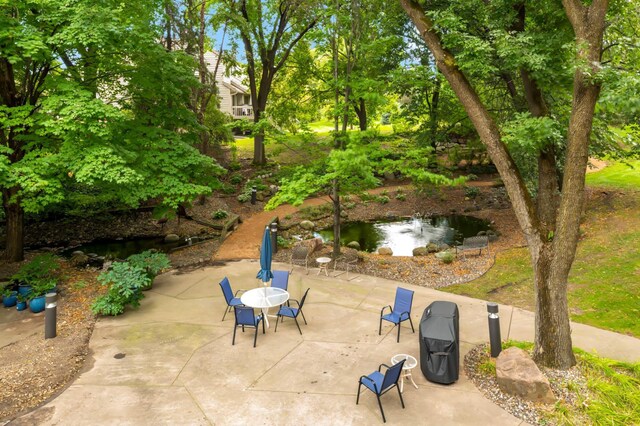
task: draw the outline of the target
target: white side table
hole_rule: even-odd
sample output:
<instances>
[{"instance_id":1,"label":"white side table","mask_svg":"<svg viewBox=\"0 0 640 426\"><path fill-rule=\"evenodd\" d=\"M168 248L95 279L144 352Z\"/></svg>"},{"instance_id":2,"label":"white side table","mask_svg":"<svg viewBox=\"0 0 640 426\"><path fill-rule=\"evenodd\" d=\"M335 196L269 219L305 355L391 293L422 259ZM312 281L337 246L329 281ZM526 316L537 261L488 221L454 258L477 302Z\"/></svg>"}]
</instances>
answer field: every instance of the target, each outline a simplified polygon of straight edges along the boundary
<instances>
[{"instance_id":1,"label":"white side table","mask_svg":"<svg viewBox=\"0 0 640 426\"><path fill-rule=\"evenodd\" d=\"M400 383L400 392L403 392L403 388L404 378L409 379L415 388L418 389L417 385L414 381L412 377L412 369L416 367L418 363L415 357L405 354L395 354L391 359L392 365L395 365L403 360L406 360L403 366L402 373Z\"/></svg>"},{"instance_id":2,"label":"white side table","mask_svg":"<svg viewBox=\"0 0 640 426\"><path fill-rule=\"evenodd\" d=\"M325 275L328 276L328 266L332 259L328 257L320 257L316 259L317 264L318 262L318 267L319 267L317 275L320 275L320 272L324 271Z\"/></svg>"}]
</instances>

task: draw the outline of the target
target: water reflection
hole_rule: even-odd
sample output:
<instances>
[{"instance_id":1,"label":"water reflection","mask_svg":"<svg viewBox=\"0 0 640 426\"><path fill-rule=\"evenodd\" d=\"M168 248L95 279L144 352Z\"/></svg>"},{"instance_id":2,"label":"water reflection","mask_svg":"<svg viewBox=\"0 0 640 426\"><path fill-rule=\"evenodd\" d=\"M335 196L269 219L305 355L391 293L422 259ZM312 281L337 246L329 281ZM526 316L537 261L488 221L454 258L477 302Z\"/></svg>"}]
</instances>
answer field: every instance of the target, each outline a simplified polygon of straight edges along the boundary
<instances>
[{"instance_id":1,"label":"water reflection","mask_svg":"<svg viewBox=\"0 0 640 426\"><path fill-rule=\"evenodd\" d=\"M369 222L356 221L343 223L341 227L341 243L346 244L352 241L357 241L363 251L374 252L380 247L385 246L392 248L394 256L412 256L413 248L426 246L429 242L444 243L451 245L461 242L462 238L474 236L479 232L489 230L490 226L488 221L469 216L458 215L438 216L428 218L414 218L402 220ZM326 241L334 238L332 228L325 228L317 234Z\"/></svg>"}]
</instances>

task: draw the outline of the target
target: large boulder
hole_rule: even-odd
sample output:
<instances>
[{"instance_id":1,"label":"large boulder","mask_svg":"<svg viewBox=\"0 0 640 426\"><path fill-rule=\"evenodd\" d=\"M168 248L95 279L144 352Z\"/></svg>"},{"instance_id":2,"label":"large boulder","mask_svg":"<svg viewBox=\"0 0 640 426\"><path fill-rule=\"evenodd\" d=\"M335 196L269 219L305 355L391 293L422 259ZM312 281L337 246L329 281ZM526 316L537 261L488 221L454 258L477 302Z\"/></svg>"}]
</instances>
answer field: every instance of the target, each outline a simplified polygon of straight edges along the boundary
<instances>
[{"instance_id":1,"label":"large boulder","mask_svg":"<svg viewBox=\"0 0 640 426\"><path fill-rule=\"evenodd\" d=\"M164 241L166 243L170 243L177 242L181 239L180 238L177 234L169 234L165 236Z\"/></svg>"},{"instance_id":2,"label":"large boulder","mask_svg":"<svg viewBox=\"0 0 640 426\"><path fill-rule=\"evenodd\" d=\"M306 230L312 230L315 228L315 224L312 222L308 220L302 220L304 221L300 222L300 227L301 227Z\"/></svg>"},{"instance_id":3,"label":"large boulder","mask_svg":"<svg viewBox=\"0 0 640 426\"><path fill-rule=\"evenodd\" d=\"M438 244L434 242L429 242L426 247L427 252L430 253L434 253L438 251Z\"/></svg>"},{"instance_id":4,"label":"large boulder","mask_svg":"<svg viewBox=\"0 0 640 426\"><path fill-rule=\"evenodd\" d=\"M412 252L413 256L426 256L428 253L428 251L426 247L415 247Z\"/></svg>"},{"instance_id":5,"label":"large boulder","mask_svg":"<svg viewBox=\"0 0 640 426\"><path fill-rule=\"evenodd\" d=\"M70 259L70 262L74 267L79 268L86 267L89 262L89 257L81 251L73 253Z\"/></svg>"},{"instance_id":6,"label":"large boulder","mask_svg":"<svg viewBox=\"0 0 640 426\"><path fill-rule=\"evenodd\" d=\"M392 250L390 247L380 247L378 250L378 254L381 255L386 255L391 256L393 255L393 251Z\"/></svg>"},{"instance_id":7,"label":"large boulder","mask_svg":"<svg viewBox=\"0 0 640 426\"><path fill-rule=\"evenodd\" d=\"M511 347L501 352L496 361L496 371L498 384L502 391L512 395L516 395L528 400L538 403L554 403L556 399L551 389L549 381L542 373L534 362L524 350L516 347Z\"/></svg>"},{"instance_id":8,"label":"large boulder","mask_svg":"<svg viewBox=\"0 0 640 426\"><path fill-rule=\"evenodd\" d=\"M347 247L357 250L360 250L361 248L360 243L357 241L350 241L347 245Z\"/></svg>"}]
</instances>

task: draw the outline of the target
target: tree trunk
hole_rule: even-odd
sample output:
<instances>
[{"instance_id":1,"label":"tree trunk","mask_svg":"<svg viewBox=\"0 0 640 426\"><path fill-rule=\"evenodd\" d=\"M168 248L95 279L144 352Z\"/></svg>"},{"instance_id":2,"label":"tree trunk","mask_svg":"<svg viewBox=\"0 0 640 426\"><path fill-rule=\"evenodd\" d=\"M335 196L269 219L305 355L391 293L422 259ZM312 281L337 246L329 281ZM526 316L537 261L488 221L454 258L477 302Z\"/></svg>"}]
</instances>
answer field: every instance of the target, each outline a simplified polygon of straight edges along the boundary
<instances>
[{"instance_id":1,"label":"tree trunk","mask_svg":"<svg viewBox=\"0 0 640 426\"><path fill-rule=\"evenodd\" d=\"M430 117L430 132L431 146L435 151L437 143L438 117L438 108L441 86L441 82L438 76L438 71L436 70L435 80L435 84L429 109Z\"/></svg>"},{"instance_id":2,"label":"tree trunk","mask_svg":"<svg viewBox=\"0 0 640 426\"><path fill-rule=\"evenodd\" d=\"M548 224L541 224L539 213L534 207L521 175L502 141L498 127L464 74L458 69L455 57L442 46L438 35L433 29L433 24L416 0L399 0L401 5L412 20L436 59L438 67L446 78L465 109L503 180L513 205L514 211L527 240L534 270L536 298L536 316L534 357L537 362L553 368L568 369L576 363L572 348L567 298L567 278L575 256L584 196L584 183L593 115L600 88L599 79L588 78L579 66L576 70L574 81L573 104L569 125L567 152L562 187L562 195L556 218L555 234L551 235L545 234ZM585 6L578 0L562 0L563 5L576 34L578 49L578 60L591 66L590 74L596 75L599 70L607 0L593 0L589 6ZM551 165L542 163L543 168Z\"/></svg>"},{"instance_id":3,"label":"tree trunk","mask_svg":"<svg viewBox=\"0 0 640 426\"><path fill-rule=\"evenodd\" d=\"M24 260L24 212L18 200L11 201L11 197L15 196L18 191L17 186L10 189L3 189L2 193L3 199L3 205L6 217L6 245L5 256L8 261L17 262Z\"/></svg>"},{"instance_id":4,"label":"tree trunk","mask_svg":"<svg viewBox=\"0 0 640 426\"><path fill-rule=\"evenodd\" d=\"M365 102L363 98L359 98L359 106L358 106L354 108L358 117L360 130L363 131L367 130L368 125L367 122L367 115L366 106Z\"/></svg>"},{"instance_id":5,"label":"tree trunk","mask_svg":"<svg viewBox=\"0 0 640 426\"><path fill-rule=\"evenodd\" d=\"M333 230L334 241L333 244L333 256L335 260L340 254L340 243L341 211L339 191L339 184L336 178L332 183L332 194L331 198L333 202L334 211Z\"/></svg>"}]
</instances>

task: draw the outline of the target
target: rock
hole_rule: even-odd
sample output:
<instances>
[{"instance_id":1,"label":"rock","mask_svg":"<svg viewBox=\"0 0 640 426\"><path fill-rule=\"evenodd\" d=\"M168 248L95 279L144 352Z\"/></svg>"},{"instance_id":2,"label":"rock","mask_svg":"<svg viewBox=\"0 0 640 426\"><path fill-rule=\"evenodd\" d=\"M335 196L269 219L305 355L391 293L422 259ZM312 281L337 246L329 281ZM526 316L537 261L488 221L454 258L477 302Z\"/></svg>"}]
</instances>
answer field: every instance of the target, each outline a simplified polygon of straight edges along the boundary
<instances>
[{"instance_id":1,"label":"rock","mask_svg":"<svg viewBox=\"0 0 640 426\"><path fill-rule=\"evenodd\" d=\"M391 256L393 255L393 251L392 250L390 247L380 247L378 250L378 254L381 255L386 255Z\"/></svg>"},{"instance_id":2,"label":"rock","mask_svg":"<svg viewBox=\"0 0 640 426\"><path fill-rule=\"evenodd\" d=\"M428 253L434 253L438 251L438 246L435 242L431 242L427 244L425 249L426 249Z\"/></svg>"},{"instance_id":3,"label":"rock","mask_svg":"<svg viewBox=\"0 0 640 426\"><path fill-rule=\"evenodd\" d=\"M446 251L450 249L451 247L449 245L445 243L442 243L438 245L438 251Z\"/></svg>"},{"instance_id":4,"label":"rock","mask_svg":"<svg viewBox=\"0 0 640 426\"><path fill-rule=\"evenodd\" d=\"M72 257L78 255L84 255L85 253L81 250L75 250L77 251L73 251L71 254Z\"/></svg>"},{"instance_id":5,"label":"rock","mask_svg":"<svg viewBox=\"0 0 640 426\"><path fill-rule=\"evenodd\" d=\"M89 257L88 264L89 266L97 268L102 268L105 261L105 257L101 256L97 256L95 257Z\"/></svg>"},{"instance_id":6,"label":"rock","mask_svg":"<svg viewBox=\"0 0 640 426\"><path fill-rule=\"evenodd\" d=\"M87 265L89 261L89 257L82 252L80 251L79 253L77 252L71 256L70 261L71 265L72 265L77 268L83 267Z\"/></svg>"},{"instance_id":7,"label":"rock","mask_svg":"<svg viewBox=\"0 0 640 426\"><path fill-rule=\"evenodd\" d=\"M308 220L303 220L305 221L300 222L300 227L301 227L306 230L312 230L315 228L315 224L312 222Z\"/></svg>"},{"instance_id":8,"label":"rock","mask_svg":"<svg viewBox=\"0 0 640 426\"><path fill-rule=\"evenodd\" d=\"M549 403L553 403L556 399L551 389L549 381L542 373L537 366L525 351L516 347L511 347L501 352L496 361L496 367L497 381L502 391L506 393L519 396L523 398L534 402Z\"/></svg>"},{"instance_id":9,"label":"rock","mask_svg":"<svg viewBox=\"0 0 640 426\"><path fill-rule=\"evenodd\" d=\"M361 247L358 241L350 241L347 245L348 248L351 248L356 250L360 250L361 248Z\"/></svg>"},{"instance_id":10,"label":"rock","mask_svg":"<svg viewBox=\"0 0 640 426\"><path fill-rule=\"evenodd\" d=\"M413 256L425 256L428 254L428 250L427 247L417 247L412 250Z\"/></svg>"},{"instance_id":11,"label":"rock","mask_svg":"<svg viewBox=\"0 0 640 426\"><path fill-rule=\"evenodd\" d=\"M169 234L165 236L164 241L166 243L170 243L177 242L181 239L180 238L177 234Z\"/></svg>"},{"instance_id":12,"label":"rock","mask_svg":"<svg viewBox=\"0 0 640 426\"><path fill-rule=\"evenodd\" d=\"M467 167L468 163L466 160L462 160L457 164L458 168L463 169L463 168Z\"/></svg>"},{"instance_id":13,"label":"rock","mask_svg":"<svg viewBox=\"0 0 640 426\"><path fill-rule=\"evenodd\" d=\"M256 194L256 200L260 202L264 201L265 197L264 192L262 191L258 191Z\"/></svg>"}]
</instances>

